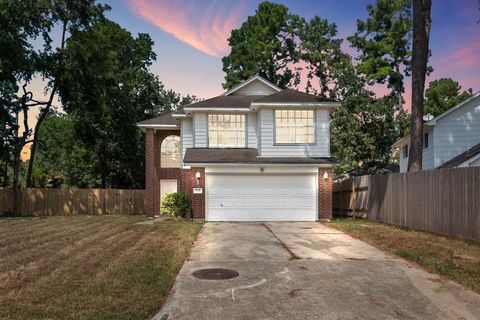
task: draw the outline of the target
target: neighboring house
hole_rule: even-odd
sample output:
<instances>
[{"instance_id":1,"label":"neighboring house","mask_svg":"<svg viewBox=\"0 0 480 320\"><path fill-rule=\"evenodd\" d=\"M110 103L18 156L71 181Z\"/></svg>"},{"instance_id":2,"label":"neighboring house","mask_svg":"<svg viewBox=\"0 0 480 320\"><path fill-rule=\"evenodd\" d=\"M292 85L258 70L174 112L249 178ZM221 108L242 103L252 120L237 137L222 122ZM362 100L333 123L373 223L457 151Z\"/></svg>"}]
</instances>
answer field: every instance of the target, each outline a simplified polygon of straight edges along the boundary
<instances>
[{"instance_id":1,"label":"neighboring house","mask_svg":"<svg viewBox=\"0 0 480 320\"><path fill-rule=\"evenodd\" d=\"M480 92L478 92L461 103L453 107L424 124L423 151L423 156L422 165L424 170L458 167L476 166L480 166ZM400 172L406 172L408 163L410 136L406 136L392 146L399 149L400 163Z\"/></svg>"},{"instance_id":2,"label":"neighboring house","mask_svg":"<svg viewBox=\"0 0 480 320\"><path fill-rule=\"evenodd\" d=\"M258 75L219 96L185 106L182 112L165 115L137 123L146 134L146 194L148 215L158 215L161 201L167 192L184 191L190 195L192 202L192 214L194 218L212 221L314 221L321 217L330 218L332 214L332 167L336 164L330 153L330 114L340 104L316 96L289 89L282 90Z\"/></svg>"}]
</instances>

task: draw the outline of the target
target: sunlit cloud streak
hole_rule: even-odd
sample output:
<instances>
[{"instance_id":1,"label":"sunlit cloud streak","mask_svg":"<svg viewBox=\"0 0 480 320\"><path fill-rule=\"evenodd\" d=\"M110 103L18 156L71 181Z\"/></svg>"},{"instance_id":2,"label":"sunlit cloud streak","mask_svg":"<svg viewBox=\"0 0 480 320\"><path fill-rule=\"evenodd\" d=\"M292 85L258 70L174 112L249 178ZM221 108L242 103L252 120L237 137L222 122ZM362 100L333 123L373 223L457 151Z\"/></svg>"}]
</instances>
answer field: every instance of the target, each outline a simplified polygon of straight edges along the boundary
<instances>
[{"instance_id":1,"label":"sunlit cloud streak","mask_svg":"<svg viewBox=\"0 0 480 320\"><path fill-rule=\"evenodd\" d=\"M213 0L209 1L177 0L128 0L129 7L138 15L162 30L172 35L179 40L205 53L214 57L221 57L228 53L229 49L227 40L230 36L232 29L238 28L241 23L241 18L245 5L245 1L217 1Z\"/></svg>"}]
</instances>

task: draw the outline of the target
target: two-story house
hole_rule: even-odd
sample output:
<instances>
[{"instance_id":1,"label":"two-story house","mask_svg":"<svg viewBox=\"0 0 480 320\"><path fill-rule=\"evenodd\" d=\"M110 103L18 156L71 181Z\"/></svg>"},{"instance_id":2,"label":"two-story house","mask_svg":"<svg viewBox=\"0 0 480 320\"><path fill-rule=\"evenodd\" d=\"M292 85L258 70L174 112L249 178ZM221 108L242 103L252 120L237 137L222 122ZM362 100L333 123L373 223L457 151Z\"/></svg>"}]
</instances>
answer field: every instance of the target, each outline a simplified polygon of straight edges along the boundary
<instances>
[{"instance_id":1,"label":"two-story house","mask_svg":"<svg viewBox=\"0 0 480 320\"><path fill-rule=\"evenodd\" d=\"M169 192L184 191L190 195L192 202L192 214L194 218L210 221L314 221L324 217L329 219L332 214L332 167L336 164L330 153L330 113L341 104L312 95L289 89L283 90L259 76L255 76L219 96L185 106L182 112L168 114L141 122L137 125L146 133L146 198L148 215L158 215L163 195Z\"/></svg>"},{"instance_id":2,"label":"two-story house","mask_svg":"<svg viewBox=\"0 0 480 320\"><path fill-rule=\"evenodd\" d=\"M424 170L459 167L474 166L480 166L480 92L478 92L467 99L434 118L424 123L423 152L422 166ZM408 162L410 137L409 135L396 142L393 147L399 149L400 163L400 172L407 172Z\"/></svg>"}]
</instances>

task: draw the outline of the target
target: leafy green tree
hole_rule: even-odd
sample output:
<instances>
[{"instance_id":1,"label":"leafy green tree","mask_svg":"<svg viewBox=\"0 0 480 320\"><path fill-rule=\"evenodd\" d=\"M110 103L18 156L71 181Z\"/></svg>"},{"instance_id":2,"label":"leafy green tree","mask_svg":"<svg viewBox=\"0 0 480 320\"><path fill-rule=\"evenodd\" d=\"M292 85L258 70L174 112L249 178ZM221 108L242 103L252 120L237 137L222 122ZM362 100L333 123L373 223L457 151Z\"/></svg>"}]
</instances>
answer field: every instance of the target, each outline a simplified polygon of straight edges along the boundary
<instances>
[{"instance_id":1,"label":"leafy green tree","mask_svg":"<svg viewBox=\"0 0 480 320\"><path fill-rule=\"evenodd\" d=\"M59 91L65 111L72 116L77 137L89 152L88 156L94 174L97 178L99 187L126 188L139 188L143 186L144 174L144 137L135 125L138 122L162 112L162 106L171 109L170 100L164 96L165 91L158 78L149 71L149 67L156 57L153 51L153 42L147 34L140 34L135 37L115 23L104 19L88 30L73 32L65 50L65 58L68 64L60 82Z\"/></svg>"},{"instance_id":2,"label":"leafy green tree","mask_svg":"<svg viewBox=\"0 0 480 320\"><path fill-rule=\"evenodd\" d=\"M27 0L25 1L1 1L0 6L0 45L2 49L0 55L1 66L0 73L0 80L7 85L1 85L2 89L9 86L21 86L12 100L15 107L12 112L17 125L19 114L23 116L23 133L19 135L19 125L15 126L12 142L13 146L13 163L14 171L13 182L15 193L15 215L20 213L20 152L26 144L32 142L31 153L27 177L27 186L32 184L31 177L40 126L51 108L58 88L57 78L63 66L63 48L68 35L74 31L85 28L102 15L108 7L96 4L94 0L57 0L47 1ZM33 77L42 77L46 83L44 91L47 95L47 100L39 100L29 88ZM29 127L28 118L30 110L37 108L39 112L34 131ZM55 35L59 35L58 39L53 40ZM33 132L33 140L29 139ZM60 45L54 47L55 42Z\"/></svg>"},{"instance_id":3,"label":"leafy green tree","mask_svg":"<svg viewBox=\"0 0 480 320\"><path fill-rule=\"evenodd\" d=\"M387 96L376 100L372 94L366 91L359 94L349 96L343 101L342 106L332 115L332 152L340 159L340 164L335 170L337 175L349 170L355 175L386 173L388 164L392 161L391 146L400 136L403 113L397 113L393 107L397 101L395 97Z\"/></svg>"},{"instance_id":4,"label":"leafy green tree","mask_svg":"<svg viewBox=\"0 0 480 320\"><path fill-rule=\"evenodd\" d=\"M99 181L95 174L91 159L96 156L91 154L84 145L82 141L75 130L74 121L72 115L56 113L51 111L45 120L40 130L41 139L39 143L38 151L33 173L37 186L42 187L73 187L84 188L95 187L99 185Z\"/></svg>"},{"instance_id":5,"label":"leafy green tree","mask_svg":"<svg viewBox=\"0 0 480 320\"><path fill-rule=\"evenodd\" d=\"M289 12L288 8L280 4L276 4L265 1L261 3L253 16L248 17L239 29L233 30L231 36L228 40L231 48L230 54L222 59L223 65L223 71L227 74L224 88L229 89L235 85L257 74L272 82L281 88L298 88L302 83L302 74L306 75L305 91L333 98L336 97L338 86L338 77L350 59L341 49L342 39L337 38L337 25L317 16L308 21L303 18Z\"/></svg>"},{"instance_id":6,"label":"leafy green tree","mask_svg":"<svg viewBox=\"0 0 480 320\"><path fill-rule=\"evenodd\" d=\"M361 20L357 20L357 31L353 36L347 37L353 48L358 50L360 54L358 58L359 63L357 67L358 72L365 75L370 84L386 84L391 91L391 94L395 96L399 99L399 105L403 104L402 94L405 92L404 81L404 77L410 75L412 23L411 6L411 0L376 0L375 5L369 4L367 7L368 17L365 21Z\"/></svg>"},{"instance_id":7,"label":"leafy green tree","mask_svg":"<svg viewBox=\"0 0 480 320\"><path fill-rule=\"evenodd\" d=\"M179 111L186 105L199 101L199 98L194 95L190 95L182 96L181 94L170 89L169 90L165 90L163 85L161 85L161 99L158 106L155 109L155 114L161 115L166 113L175 111Z\"/></svg>"},{"instance_id":8,"label":"leafy green tree","mask_svg":"<svg viewBox=\"0 0 480 320\"><path fill-rule=\"evenodd\" d=\"M336 38L337 34L337 26L333 23L329 23L328 20L316 16L308 22L304 22L299 29L299 38L298 45L299 55L302 62L306 63L307 76L306 91L323 96L327 96L333 98L339 98L339 89L339 79L345 71L351 64L351 58L347 55L343 53L341 49L342 39ZM313 85L313 81L318 81L318 88Z\"/></svg>"},{"instance_id":9,"label":"leafy green tree","mask_svg":"<svg viewBox=\"0 0 480 320\"><path fill-rule=\"evenodd\" d=\"M1 179L0 184L6 187L9 185L9 165L12 159L11 155L12 155L15 137L16 127L17 129L16 119L14 115L16 108L16 106L13 101L15 93L15 89L19 89L9 81L0 81L0 133L1 131L0 140L0 166Z\"/></svg>"},{"instance_id":10,"label":"leafy green tree","mask_svg":"<svg viewBox=\"0 0 480 320\"><path fill-rule=\"evenodd\" d=\"M431 81L428 88L425 91L425 106L424 110L425 114L430 114L434 116L437 116L447 110L463 101L472 95L471 90L467 91L461 91L461 87L458 82L450 78L442 78L440 79Z\"/></svg>"},{"instance_id":11,"label":"leafy green tree","mask_svg":"<svg viewBox=\"0 0 480 320\"><path fill-rule=\"evenodd\" d=\"M298 29L302 23L299 17L290 13L286 6L265 1L261 3L253 16L249 16L239 29L233 30L228 41L231 48L230 54L222 59L223 65L223 71L227 74L225 79L224 88L229 89L244 80L258 74L281 88L287 87L290 83L299 81L299 72L295 70L293 64L299 61L297 55L295 39L298 34Z\"/></svg>"}]
</instances>

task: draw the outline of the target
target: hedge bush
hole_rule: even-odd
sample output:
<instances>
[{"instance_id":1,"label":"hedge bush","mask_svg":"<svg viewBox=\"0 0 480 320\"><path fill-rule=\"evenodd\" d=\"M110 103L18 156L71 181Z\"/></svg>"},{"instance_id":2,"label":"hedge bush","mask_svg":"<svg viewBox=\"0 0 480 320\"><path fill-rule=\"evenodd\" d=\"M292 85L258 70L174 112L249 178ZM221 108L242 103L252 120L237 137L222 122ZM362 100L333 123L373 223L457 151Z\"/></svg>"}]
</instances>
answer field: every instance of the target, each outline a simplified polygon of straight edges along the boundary
<instances>
[{"instance_id":1,"label":"hedge bush","mask_svg":"<svg viewBox=\"0 0 480 320\"><path fill-rule=\"evenodd\" d=\"M189 197L186 192L171 192L173 193L168 193L162 201L161 206L161 214L168 216L182 218L186 218L188 212L191 207L191 202Z\"/></svg>"}]
</instances>

